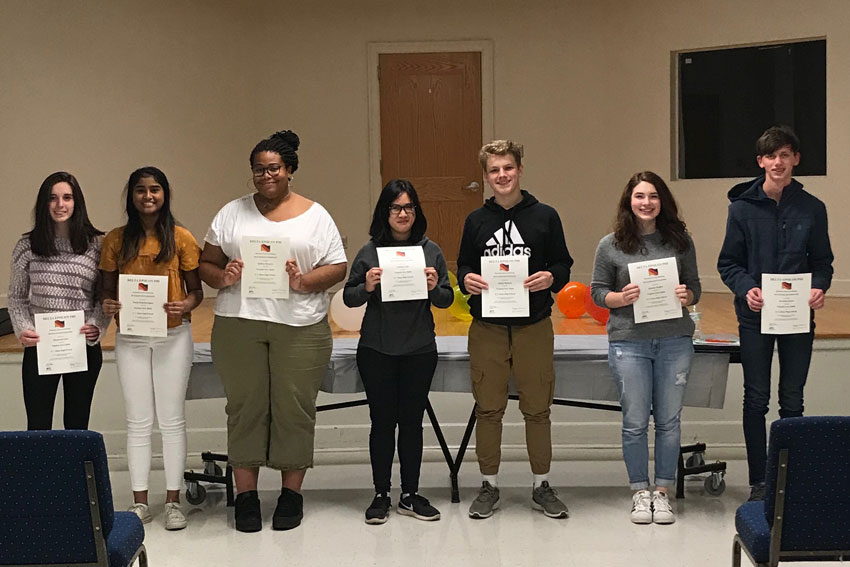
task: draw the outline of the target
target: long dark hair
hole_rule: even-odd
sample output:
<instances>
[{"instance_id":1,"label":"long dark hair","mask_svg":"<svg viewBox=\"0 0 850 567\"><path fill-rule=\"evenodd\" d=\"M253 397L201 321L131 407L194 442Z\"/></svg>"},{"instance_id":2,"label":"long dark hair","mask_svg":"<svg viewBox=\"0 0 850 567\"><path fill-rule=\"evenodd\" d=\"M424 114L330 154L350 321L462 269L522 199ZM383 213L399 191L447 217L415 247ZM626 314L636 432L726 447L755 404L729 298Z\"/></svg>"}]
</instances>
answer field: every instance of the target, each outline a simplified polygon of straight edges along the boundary
<instances>
[{"instance_id":1,"label":"long dark hair","mask_svg":"<svg viewBox=\"0 0 850 567\"><path fill-rule=\"evenodd\" d=\"M253 168L255 155L264 151L268 151L276 153L280 156L289 174L294 173L298 168L298 157L297 153L300 143L298 135L290 130L282 130L257 143L251 152L250 157L250 164Z\"/></svg>"},{"instance_id":2,"label":"long dark hair","mask_svg":"<svg viewBox=\"0 0 850 567\"><path fill-rule=\"evenodd\" d=\"M160 251L155 259L156 264L168 261L174 256L176 248L174 234L176 222L170 210L171 194L170 185L166 176L160 169L152 166L146 166L132 172L125 188L126 198L126 213L128 221L123 233L120 265L124 265L137 256L141 243L145 237L145 232L140 215L133 202L133 196L134 188L143 177L151 177L163 188L163 205L159 212L155 225L156 234L161 246Z\"/></svg>"},{"instance_id":3,"label":"long dark hair","mask_svg":"<svg viewBox=\"0 0 850 567\"><path fill-rule=\"evenodd\" d=\"M59 255L54 243L55 235L55 223L50 215L49 206L53 188L57 183L66 182L71 187L74 204L74 211L68 221L70 242L75 254L81 255L87 252L90 245L96 238L104 233L93 226L88 217L85 201L81 188L75 176L67 172L61 171L50 174L41 184L33 212L34 226L32 230L24 235L29 237L31 249L36 256L52 256Z\"/></svg>"},{"instance_id":4,"label":"long dark hair","mask_svg":"<svg viewBox=\"0 0 850 567\"><path fill-rule=\"evenodd\" d=\"M375 207L369 233L375 243L381 245L390 244L394 241L389 223L389 207L401 194L407 194L415 208L415 216L411 229L411 233L408 242L415 243L420 241L424 235L427 228L427 221L415 189L410 181L401 179L392 179L384 186Z\"/></svg>"},{"instance_id":5,"label":"long dark hair","mask_svg":"<svg viewBox=\"0 0 850 567\"><path fill-rule=\"evenodd\" d=\"M669 188L660 176L650 171L645 171L634 174L627 183L619 202L617 217L614 228L615 247L628 254L635 254L642 246L642 239L637 220L631 208L631 199L634 188L641 182L646 182L654 185L660 200L660 211L656 219L656 229L662 237L662 242L671 244L679 252L685 252L690 246L685 223L679 217L677 204Z\"/></svg>"}]
</instances>

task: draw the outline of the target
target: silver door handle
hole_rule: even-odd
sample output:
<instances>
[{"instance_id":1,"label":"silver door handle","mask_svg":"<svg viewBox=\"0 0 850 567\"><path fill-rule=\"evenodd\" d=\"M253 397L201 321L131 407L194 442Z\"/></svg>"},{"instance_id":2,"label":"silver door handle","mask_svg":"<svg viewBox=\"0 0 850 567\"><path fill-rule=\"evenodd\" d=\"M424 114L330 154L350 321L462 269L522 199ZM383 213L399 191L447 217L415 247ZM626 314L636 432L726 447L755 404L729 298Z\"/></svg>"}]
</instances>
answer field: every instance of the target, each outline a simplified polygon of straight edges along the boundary
<instances>
[{"instance_id":1,"label":"silver door handle","mask_svg":"<svg viewBox=\"0 0 850 567\"><path fill-rule=\"evenodd\" d=\"M477 192L480 188L480 186L478 182L473 181L468 185L463 188L463 189L468 190L473 192Z\"/></svg>"}]
</instances>

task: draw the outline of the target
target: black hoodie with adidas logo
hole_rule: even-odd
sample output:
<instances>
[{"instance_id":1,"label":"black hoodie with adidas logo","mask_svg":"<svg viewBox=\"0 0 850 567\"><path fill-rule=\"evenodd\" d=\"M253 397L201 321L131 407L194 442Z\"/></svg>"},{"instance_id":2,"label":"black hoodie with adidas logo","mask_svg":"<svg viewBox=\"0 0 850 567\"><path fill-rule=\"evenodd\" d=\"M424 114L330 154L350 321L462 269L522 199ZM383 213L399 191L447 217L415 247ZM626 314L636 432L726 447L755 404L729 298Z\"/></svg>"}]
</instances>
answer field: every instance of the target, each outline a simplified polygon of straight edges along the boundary
<instances>
[{"instance_id":1,"label":"black hoodie with adidas logo","mask_svg":"<svg viewBox=\"0 0 850 567\"><path fill-rule=\"evenodd\" d=\"M481 274L481 256L498 256L523 255L528 256L528 275L544 270L552 273L554 281L550 289L529 293L529 317L481 318L481 295L472 295L469 300L470 310L473 317L487 323L503 325L529 325L551 315L552 294L557 292L568 282L573 261L567 248L560 218L555 209L538 201L535 197L523 189L521 202L509 209L505 209L496 203L493 197L487 200L482 207L470 213L465 222L458 257L458 281L462 292L468 293L463 282L465 275L469 273Z\"/></svg>"}]
</instances>

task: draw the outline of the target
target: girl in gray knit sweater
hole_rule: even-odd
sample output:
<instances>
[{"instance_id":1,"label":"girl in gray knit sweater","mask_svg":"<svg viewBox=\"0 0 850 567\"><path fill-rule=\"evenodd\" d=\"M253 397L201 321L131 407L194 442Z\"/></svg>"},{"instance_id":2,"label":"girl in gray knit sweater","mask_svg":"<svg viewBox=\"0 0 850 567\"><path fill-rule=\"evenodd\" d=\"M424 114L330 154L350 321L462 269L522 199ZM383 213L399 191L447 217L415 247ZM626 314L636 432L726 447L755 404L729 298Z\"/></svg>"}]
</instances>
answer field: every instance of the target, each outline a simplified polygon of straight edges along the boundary
<instances>
[{"instance_id":1,"label":"girl in gray knit sweater","mask_svg":"<svg viewBox=\"0 0 850 567\"><path fill-rule=\"evenodd\" d=\"M98 268L101 252L101 233L89 220L82 191L76 178L68 172L57 172L48 176L41 185L34 210L34 227L19 240L13 250L8 298L10 316L15 333L25 348L22 366L23 393L27 416L27 428L31 430L52 429L54 403L59 381L63 381L64 403L64 425L66 429L88 429L91 402L102 362L100 340L109 323L109 317L104 315L100 305L101 281ZM37 349L40 338L35 329L34 314L83 310L86 322L79 331L87 337L87 370L64 374L39 375Z\"/></svg>"},{"instance_id":2,"label":"girl in gray knit sweater","mask_svg":"<svg viewBox=\"0 0 850 567\"><path fill-rule=\"evenodd\" d=\"M622 436L623 453L631 487L634 491L631 521L640 524L670 524L676 520L667 497L668 488L674 484L680 443L680 420L683 397L693 353L692 336L695 329L685 307L698 301L701 291L693 242L679 216L676 202L663 180L654 173L648 171L634 174L626 186L619 203L615 231L602 239L597 247L591 291L595 304L611 309L608 325L609 343L609 366L618 386L623 417ZM682 306L680 313L672 318L642 323L635 323L634 305L642 293L640 286L630 280L629 263L675 258L679 281L674 290L675 297ZM648 430L650 415L655 419L655 490L651 492L648 470Z\"/></svg>"}]
</instances>

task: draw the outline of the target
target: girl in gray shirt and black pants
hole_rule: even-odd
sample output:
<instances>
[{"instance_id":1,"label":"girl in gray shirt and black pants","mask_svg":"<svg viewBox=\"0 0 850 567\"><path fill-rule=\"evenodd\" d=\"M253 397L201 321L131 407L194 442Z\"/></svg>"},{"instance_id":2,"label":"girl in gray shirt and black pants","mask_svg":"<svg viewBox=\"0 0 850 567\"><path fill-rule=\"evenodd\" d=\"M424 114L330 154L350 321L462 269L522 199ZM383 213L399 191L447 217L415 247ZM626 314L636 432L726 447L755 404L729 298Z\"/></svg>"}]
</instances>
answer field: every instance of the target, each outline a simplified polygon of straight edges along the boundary
<instances>
[{"instance_id":1,"label":"girl in gray shirt and black pants","mask_svg":"<svg viewBox=\"0 0 850 567\"><path fill-rule=\"evenodd\" d=\"M417 492L423 447L422 422L431 383L437 362L437 353L431 304L444 309L453 303L454 294L449 282L446 263L439 246L424 236L427 223L415 190L408 180L391 180L383 189L376 205L370 230L371 239L357 254L343 292L344 303L352 308L367 303L357 354L357 365L366 391L372 424L370 434L370 455L376 494L365 515L368 524L381 524L387 521L391 503L389 495L392 465L395 452L395 431L398 426L398 449L401 471L401 494L397 512L424 520L439 520L440 513ZM382 246L421 246L424 252L428 299L382 303L380 287L381 270L376 249Z\"/></svg>"}]
</instances>

